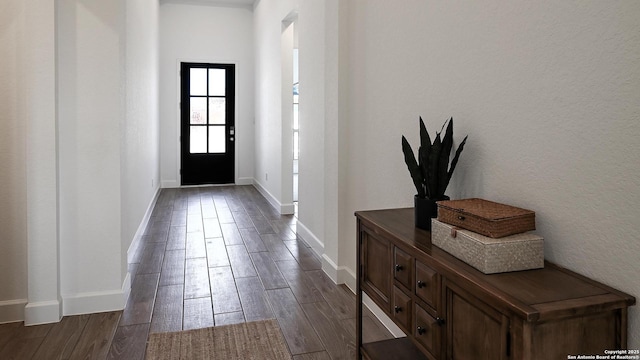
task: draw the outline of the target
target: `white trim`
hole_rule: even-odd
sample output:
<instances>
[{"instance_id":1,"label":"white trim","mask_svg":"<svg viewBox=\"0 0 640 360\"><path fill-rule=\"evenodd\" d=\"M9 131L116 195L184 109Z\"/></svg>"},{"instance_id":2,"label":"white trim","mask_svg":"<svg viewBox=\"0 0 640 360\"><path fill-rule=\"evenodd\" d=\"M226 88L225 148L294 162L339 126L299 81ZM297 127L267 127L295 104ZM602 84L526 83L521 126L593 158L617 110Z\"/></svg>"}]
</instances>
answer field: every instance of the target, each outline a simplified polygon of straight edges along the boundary
<instances>
[{"instance_id":1,"label":"white trim","mask_svg":"<svg viewBox=\"0 0 640 360\"><path fill-rule=\"evenodd\" d=\"M179 188L180 186L178 181L176 180L162 180L161 183L161 187L164 188Z\"/></svg>"},{"instance_id":2,"label":"white trim","mask_svg":"<svg viewBox=\"0 0 640 360\"><path fill-rule=\"evenodd\" d=\"M24 320L24 310L26 305L28 301L27 299L15 299L17 300L0 301L0 324L15 322L19 322Z\"/></svg>"},{"instance_id":3,"label":"white trim","mask_svg":"<svg viewBox=\"0 0 640 360\"><path fill-rule=\"evenodd\" d=\"M395 338L407 336L372 300L368 297L366 293L363 293L363 303ZM351 291L355 294L356 277L354 272L350 269L346 267L338 267L338 275L343 281Z\"/></svg>"},{"instance_id":4,"label":"white trim","mask_svg":"<svg viewBox=\"0 0 640 360\"><path fill-rule=\"evenodd\" d=\"M236 185L253 185L254 181L255 180L251 177L238 177L236 181Z\"/></svg>"},{"instance_id":5,"label":"white trim","mask_svg":"<svg viewBox=\"0 0 640 360\"><path fill-rule=\"evenodd\" d=\"M131 277L131 273L127 272L122 286L123 300L123 305L122 310L125 307L128 301L131 291L131 284L132 286Z\"/></svg>"},{"instance_id":6,"label":"white trim","mask_svg":"<svg viewBox=\"0 0 640 360\"><path fill-rule=\"evenodd\" d=\"M366 293L363 293L363 303L374 315L393 336L397 338L402 337L406 337L406 335L377 305L368 297Z\"/></svg>"},{"instance_id":7,"label":"white trim","mask_svg":"<svg viewBox=\"0 0 640 360\"><path fill-rule=\"evenodd\" d=\"M322 254L321 256L322 262L322 269L331 279L334 283L339 284L340 284L338 271L338 267L326 254Z\"/></svg>"},{"instance_id":8,"label":"white trim","mask_svg":"<svg viewBox=\"0 0 640 360\"><path fill-rule=\"evenodd\" d=\"M351 270L351 269L345 266L338 266L326 253L321 256L322 260L322 268L325 273L337 284L345 284L351 291L355 293L355 274Z\"/></svg>"},{"instance_id":9,"label":"white trim","mask_svg":"<svg viewBox=\"0 0 640 360\"><path fill-rule=\"evenodd\" d=\"M324 243L311 232L302 222L298 220L296 226L296 234L302 238L307 244L309 244L315 253L322 258L323 262L323 269L325 268L324 264L325 260L324 255ZM332 261L331 264L335 265Z\"/></svg>"},{"instance_id":10,"label":"white trim","mask_svg":"<svg viewBox=\"0 0 640 360\"><path fill-rule=\"evenodd\" d=\"M65 316L115 311L123 310L126 304L126 298L129 294L131 285L129 274L127 274L122 289L107 291L81 293L72 295L63 295L63 315ZM128 291L124 289L128 287Z\"/></svg>"},{"instance_id":11,"label":"white trim","mask_svg":"<svg viewBox=\"0 0 640 360\"><path fill-rule=\"evenodd\" d=\"M337 268L338 279L338 283L340 284L344 284L348 287L355 293L356 281L356 276L354 272L349 268L345 266L341 266Z\"/></svg>"},{"instance_id":12,"label":"white trim","mask_svg":"<svg viewBox=\"0 0 640 360\"><path fill-rule=\"evenodd\" d=\"M55 323L60 321L62 317L61 306L60 302L56 300L51 301L31 302L24 307L24 322L25 326L37 325L51 323Z\"/></svg>"},{"instance_id":13,"label":"white trim","mask_svg":"<svg viewBox=\"0 0 640 360\"><path fill-rule=\"evenodd\" d=\"M278 210L281 215L289 215L295 213L295 206L293 203L289 204L281 204L279 200L274 196L254 178L253 183L254 187L263 195L270 204Z\"/></svg>"},{"instance_id":14,"label":"white trim","mask_svg":"<svg viewBox=\"0 0 640 360\"><path fill-rule=\"evenodd\" d=\"M148 225L151 216L160 194L162 188L156 188L156 191L150 203L149 204L141 222L127 251L127 262L130 263L134 262L134 257L139 249L141 245L141 240Z\"/></svg>"},{"instance_id":15,"label":"white trim","mask_svg":"<svg viewBox=\"0 0 640 360\"><path fill-rule=\"evenodd\" d=\"M354 272L350 269L344 266L338 266L327 256L323 254L322 261L323 264L322 269L336 284L346 284L349 289L355 294L356 277ZM405 337L406 335L364 292L363 294L363 303L377 318L394 337Z\"/></svg>"}]
</instances>

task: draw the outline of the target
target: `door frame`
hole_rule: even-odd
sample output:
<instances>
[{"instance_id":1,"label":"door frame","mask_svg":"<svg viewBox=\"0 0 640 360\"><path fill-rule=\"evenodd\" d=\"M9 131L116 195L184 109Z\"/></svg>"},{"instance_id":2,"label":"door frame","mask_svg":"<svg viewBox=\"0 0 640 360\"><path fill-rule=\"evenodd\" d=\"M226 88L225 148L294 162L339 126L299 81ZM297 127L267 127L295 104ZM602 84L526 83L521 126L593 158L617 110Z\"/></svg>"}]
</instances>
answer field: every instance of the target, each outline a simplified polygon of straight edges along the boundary
<instances>
[{"instance_id":1,"label":"door frame","mask_svg":"<svg viewBox=\"0 0 640 360\"><path fill-rule=\"evenodd\" d=\"M234 183L238 185L238 139L239 129L245 128L238 125L238 83L239 63L234 60L213 60L186 58L178 58L175 65L176 73L176 105L175 138L175 143L177 148L176 161L176 183L178 188L187 187L223 186L214 184L196 185L182 185L181 176L180 172L182 167L182 157L181 130L182 126L181 117L181 108L180 104L181 100L181 63L185 62L190 63L207 63L230 64L235 66L235 78L234 80L236 84L234 92L235 99L234 104L235 122L235 139L233 143L235 155L234 158Z\"/></svg>"}]
</instances>

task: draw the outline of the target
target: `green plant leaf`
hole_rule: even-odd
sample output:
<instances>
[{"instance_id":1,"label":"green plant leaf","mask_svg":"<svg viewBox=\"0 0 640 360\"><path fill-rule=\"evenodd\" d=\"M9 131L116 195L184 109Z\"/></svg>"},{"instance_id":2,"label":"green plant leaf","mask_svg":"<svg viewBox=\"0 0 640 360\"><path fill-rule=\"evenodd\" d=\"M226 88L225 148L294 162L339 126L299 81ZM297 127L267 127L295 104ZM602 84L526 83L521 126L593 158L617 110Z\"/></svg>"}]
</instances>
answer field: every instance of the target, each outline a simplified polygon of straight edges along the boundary
<instances>
[{"instance_id":1,"label":"green plant leaf","mask_svg":"<svg viewBox=\"0 0 640 360\"><path fill-rule=\"evenodd\" d=\"M404 136L402 136L402 148L404 155L405 162L407 166L413 180L414 184L416 188L418 197L423 198L426 196L425 191L423 185L423 178L422 173L419 167L417 162L413 151L410 145Z\"/></svg>"}]
</instances>

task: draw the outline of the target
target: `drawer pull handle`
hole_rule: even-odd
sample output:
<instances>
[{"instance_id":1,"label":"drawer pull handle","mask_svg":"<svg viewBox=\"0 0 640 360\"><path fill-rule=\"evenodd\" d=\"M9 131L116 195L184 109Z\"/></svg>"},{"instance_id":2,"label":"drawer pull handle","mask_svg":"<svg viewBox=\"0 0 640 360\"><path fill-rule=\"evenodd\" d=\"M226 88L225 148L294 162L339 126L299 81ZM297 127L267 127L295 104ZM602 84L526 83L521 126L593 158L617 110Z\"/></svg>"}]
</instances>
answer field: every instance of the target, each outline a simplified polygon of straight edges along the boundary
<instances>
[{"instance_id":1,"label":"drawer pull handle","mask_svg":"<svg viewBox=\"0 0 640 360\"><path fill-rule=\"evenodd\" d=\"M395 265L395 270L398 272L403 270L404 269L402 265L398 264Z\"/></svg>"},{"instance_id":2,"label":"drawer pull handle","mask_svg":"<svg viewBox=\"0 0 640 360\"><path fill-rule=\"evenodd\" d=\"M440 326L444 325L445 324L445 320L443 318L437 317L436 319L436 323Z\"/></svg>"},{"instance_id":3,"label":"drawer pull handle","mask_svg":"<svg viewBox=\"0 0 640 360\"><path fill-rule=\"evenodd\" d=\"M427 283L424 282L420 280L418 280L417 283L418 288L423 288L427 286Z\"/></svg>"},{"instance_id":4,"label":"drawer pull handle","mask_svg":"<svg viewBox=\"0 0 640 360\"><path fill-rule=\"evenodd\" d=\"M465 216L460 216L462 215L458 216L458 219L462 221L466 220L465 219Z\"/></svg>"},{"instance_id":5,"label":"drawer pull handle","mask_svg":"<svg viewBox=\"0 0 640 360\"><path fill-rule=\"evenodd\" d=\"M417 333L420 335L422 335L428 331L424 328L420 326L417 327Z\"/></svg>"},{"instance_id":6,"label":"drawer pull handle","mask_svg":"<svg viewBox=\"0 0 640 360\"><path fill-rule=\"evenodd\" d=\"M402 310L402 308L398 306L395 306L394 309L395 313L400 313Z\"/></svg>"}]
</instances>

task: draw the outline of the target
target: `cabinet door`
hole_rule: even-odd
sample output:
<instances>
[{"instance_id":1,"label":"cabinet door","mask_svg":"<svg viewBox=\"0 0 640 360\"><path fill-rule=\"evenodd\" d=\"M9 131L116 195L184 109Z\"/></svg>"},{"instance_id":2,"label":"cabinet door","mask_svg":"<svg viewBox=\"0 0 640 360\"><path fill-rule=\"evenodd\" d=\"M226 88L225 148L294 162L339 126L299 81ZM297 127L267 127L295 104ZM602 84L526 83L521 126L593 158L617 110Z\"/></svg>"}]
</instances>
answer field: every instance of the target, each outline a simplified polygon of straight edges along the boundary
<instances>
[{"instance_id":1,"label":"cabinet door","mask_svg":"<svg viewBox=\"0 0 640 360\"><path fill-rule=\"evenodd\" d=\"M360 234L362 243L360 252L362 269L361 278L361 288L368 294L370 298L380 306L385 312L390 313L390 302L392 278L392 265L391 267L392 254L391 243L383 238L373 235L369 229L364 229Z\"/></svg>"},{"instance_id":2,"label":"cabinet door","mask_svg":"<svg viewBox=\"0 0 640 360\"><path fill-rule=\"evenodd\" d=\"M447 317L446 318L446 359L467 360L467 359L494 360L507 359L509 355L509 321L508 317L478 299L454 284L445 280Z\"/></svg>"}]
</instances>

